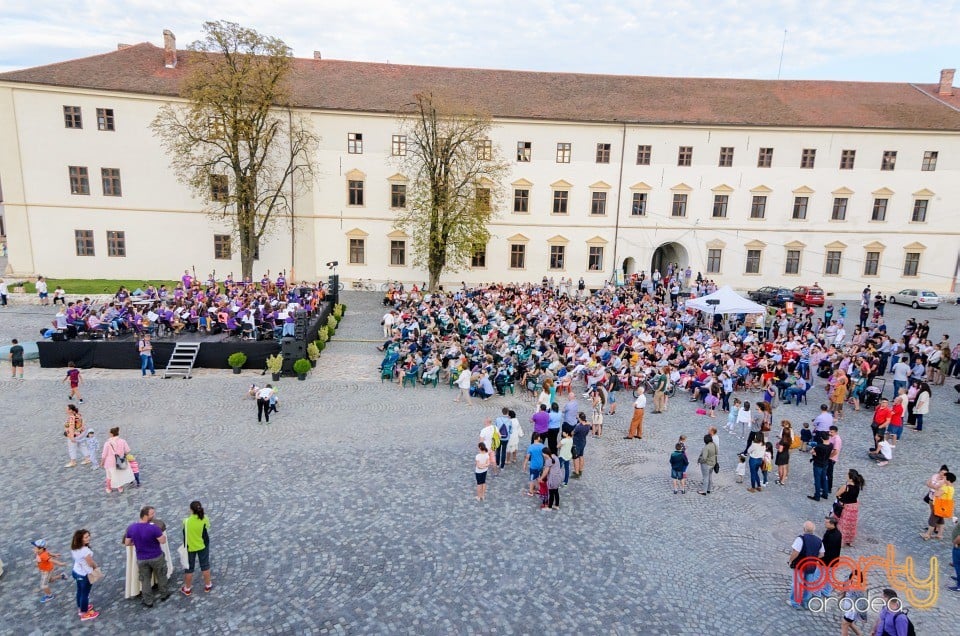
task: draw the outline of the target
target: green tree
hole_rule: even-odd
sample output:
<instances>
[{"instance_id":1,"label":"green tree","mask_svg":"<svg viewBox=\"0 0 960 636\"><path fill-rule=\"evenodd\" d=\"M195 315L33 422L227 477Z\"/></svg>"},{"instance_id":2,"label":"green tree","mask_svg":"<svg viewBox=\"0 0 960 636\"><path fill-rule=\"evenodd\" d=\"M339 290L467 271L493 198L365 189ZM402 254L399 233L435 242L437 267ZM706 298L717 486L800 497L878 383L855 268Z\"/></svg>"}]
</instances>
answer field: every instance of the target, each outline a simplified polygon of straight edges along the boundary
<instances>
[{"instance_id":1,"label":"green tree","mask_svg":"<svg viewBox=\"0 0 960 636\"><path fill-rule=\"evenodd\" d=\"M399 159L401 171L410 178L407 194L407 206L398 213L393 225L413 236L411 249L414 264L426 268L429 275L428 289L435 290L444 271L455 271L469 264L471 257L480 249L484 249L490 237L488 226L503 198L502 179L507 174L508 166L490 140L491 118L474 110L452 106L429 92L415 95L414 113L404 119L402 126L407 136L406 155Z\"/></svg>"},{"instance_id":2,"label":"green tree","mask_svg":"<svg viewBox=\"0 0 960 636\"><path fill-rule=\"evenodd\" d=\"M304 119L289 107L289 77L292 63L291 50L283 41L230 22L205 22L204 38L190 45L185 61L186 71L180 90L185 101L163 105L151 125L155 135L159 137L178 179L190 188L194 196L203 202L205 210L218 220L229 219L240 248L242 276L252 276L254 258L263 239L269 235L274 220L290 213L291 197L312 182L313 169L312 158L317 141Z\"/></svg>"}]
</instances>

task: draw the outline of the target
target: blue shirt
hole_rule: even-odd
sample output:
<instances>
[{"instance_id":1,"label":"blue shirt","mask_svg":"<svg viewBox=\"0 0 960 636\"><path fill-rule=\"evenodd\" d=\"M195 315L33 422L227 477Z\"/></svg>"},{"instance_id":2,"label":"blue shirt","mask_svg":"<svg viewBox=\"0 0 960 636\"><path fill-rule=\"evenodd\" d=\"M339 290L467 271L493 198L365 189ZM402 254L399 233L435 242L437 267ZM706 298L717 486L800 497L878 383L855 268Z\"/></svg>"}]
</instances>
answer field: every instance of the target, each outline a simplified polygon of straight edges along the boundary
<instances>
[{"instance_id":1,"label":"blue shirt","mask_svg":"<svg viewBox=\"0 0 960 636\"><path fill-rule=\"evenodd\" d=\"M573 400L566 403L566 404L563 408L563 421L568 424L572 425L576 425L579 408L577 400Z\"/></svg>"},{"instance_id":2,"label":"blue shirt","mask_svg":"<svg viewBox=\"0 0 960 636\"><path fill-rule=\"evenodd\" d=\"M539 442L528 445L527 453L529 460L529 468L532 470L539 470L543 468L544 464L544 459L543 454L544 444Z\"/></svg>"},{"instance_id":3,"label":"blue shirt","mask_svg":"<svg viewBox=\"0 0 960 636\"><path fill-rule=\"evenodd\" d=\"M563 415L558 410L557 412L551 411L549 414L549 429L559 429L563 421Z\"/></svg>"}]
</instances>

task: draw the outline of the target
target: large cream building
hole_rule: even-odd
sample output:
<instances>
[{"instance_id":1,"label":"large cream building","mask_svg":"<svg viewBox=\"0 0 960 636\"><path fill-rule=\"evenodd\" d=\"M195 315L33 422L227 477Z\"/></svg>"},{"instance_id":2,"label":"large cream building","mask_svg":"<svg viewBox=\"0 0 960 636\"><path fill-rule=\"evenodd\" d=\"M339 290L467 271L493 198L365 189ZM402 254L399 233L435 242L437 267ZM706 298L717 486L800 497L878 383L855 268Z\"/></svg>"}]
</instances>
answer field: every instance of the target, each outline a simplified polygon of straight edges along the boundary
<instances>
[{"instance_id":1,"label":"large cream building","mask_svg":"<svg viewBox=\"0 0 960 636\"><path fill-rule=\"evenodd\" d=\"M533 281L545 276L583 278L590 284L675 262L738 288L818 282L831 293L851 293L868 284L884 290L921 286L943 292L954 291L960 254L960 92L953 87L953 71L943 70L938 83L921 84L632 77L460 69L322 60L316 57L294 61L293 102L321 137L313 188L295 199L293 218L281 218L261 250L254 275L294 268L298 279L317 279L327 274L326 261L337 260L344 279L423 281L426 274L411 265L410 240L391 223L406 188L396 157L405 144L397 114L423 89L451 94L494 115L492 142L511 164L506 201L491 228L493 238L468 269L444 275L445 282ZM93 57L0 74L0 174L9 253L8 275L119 278L173 277L192 265L200 272L239 273L239 251L226 225L211 219L178 181L149 125L162 103L175 99L187 63L168 36L165 48L143 43Z\"/></svg>"}]
</instances>

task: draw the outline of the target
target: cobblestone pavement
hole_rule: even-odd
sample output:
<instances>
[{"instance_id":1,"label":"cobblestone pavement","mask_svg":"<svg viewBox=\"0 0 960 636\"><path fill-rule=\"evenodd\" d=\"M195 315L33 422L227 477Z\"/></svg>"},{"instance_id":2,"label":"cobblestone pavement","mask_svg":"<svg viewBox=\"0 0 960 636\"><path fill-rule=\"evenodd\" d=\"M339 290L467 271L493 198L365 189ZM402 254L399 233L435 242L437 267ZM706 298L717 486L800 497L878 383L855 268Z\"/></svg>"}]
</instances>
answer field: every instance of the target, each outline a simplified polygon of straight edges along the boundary
<instances>
[{"instance_id":1,"label":"cobblestone pavement","mask_svg":"<svg viewBox=\"0 0 960 636\"><path fill-rule=\"evenodd\" d=\"M679 434L686 433L692 461L708 424L726 422L697 416L687 400L676 397L664 416L648 415L644 441L622 440L631 410L627 400L608 422L603 439L588 441L585 476L561 491L563 511L542 513L521 492L526 483L517 466L492 479L485 504L473 500L472 455L482 418L509 404L527 421L533 402L518 394L469 407L453 403L453 390L381 384L378 374L379 295L347 293L347 319L308 380L282 379L280 412L269 426L258 424L245 388L264 379L257 373L201 372L192 380L141 379L135 371L88 371L83 414L102 439L109 426L118 425L140 459L143 487L107 496L102 487L102 473L89 467L63 468L62 412L67 393L59 370L42 370L30 363L24 383L9 381L5 362L1 368L0 479L6 492L0 504L0 555L7 569L0 581L0 633L63 633L78 626L72 582L55 584L56 599L41 606L30 540L44 536L55 551L67 553L72 531L86 526L107 579L93 587L92 602L103 613L88 630L136 633L536 634L550 631L591 634L836 634L840 615L835 609L819 616L786 606L791 571L786 566L788 548L806 518L821 524L830 504L810 502L811 471L804 455L794 458L789 486L751 495L732 473L742 440L721 434L721 473L711 497L697 496L695 479L685 497L670 493L667 455ZM860 537L848 555L882 555L889 541L925 575L929 558L937 556L940 600L933 610L911 612L920 634L954 634L960 617L960 595L947 591L950 555L946 542L922 542L917 535L926 519L923 482L942 462L957 466L957 407L952 384L936 388L924 433L907 432L893 463L880 469L865 460L869 415L850 414L841 429L846 442L837 475L857 466L868 480L861 504ZM150 611L123 599L123 552L118 539L144 503L155 506L159 517L176 524L191 500L200 498L212 519L213 592L174 597ZM0 315L0 339L35 333L39 308L12 308ZM947 306L921 315L935 326L930 334L960 336L958 308ZM779 407L774 416L798 421L813 416L819 402L812 392L808 407ZM886 584L880 572L868 577L874 593ZM899 326L910 310L892 308L892 323Z\"/></svg>"}]
</instances>

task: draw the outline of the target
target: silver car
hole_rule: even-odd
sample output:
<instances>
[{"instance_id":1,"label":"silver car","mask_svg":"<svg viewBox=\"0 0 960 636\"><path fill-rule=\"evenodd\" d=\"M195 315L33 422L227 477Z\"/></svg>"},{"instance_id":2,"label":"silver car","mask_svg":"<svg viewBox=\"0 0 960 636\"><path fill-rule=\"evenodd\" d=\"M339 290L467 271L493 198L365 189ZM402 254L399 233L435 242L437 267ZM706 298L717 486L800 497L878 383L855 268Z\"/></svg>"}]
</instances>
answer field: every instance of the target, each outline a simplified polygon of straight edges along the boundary
<instances>
[{"instance_id":1,"label":"silver car","mask_svg":"<svg viewBox=\"0 0 960 636\"><path fill-rule=\"evenodd\" d=\"M939 306L941 299L939 295L932 291L919 289L904 289L888 297L891 304L900 304L909 305L915 308L935 308Z\"/></svg>"}]
</instances>

